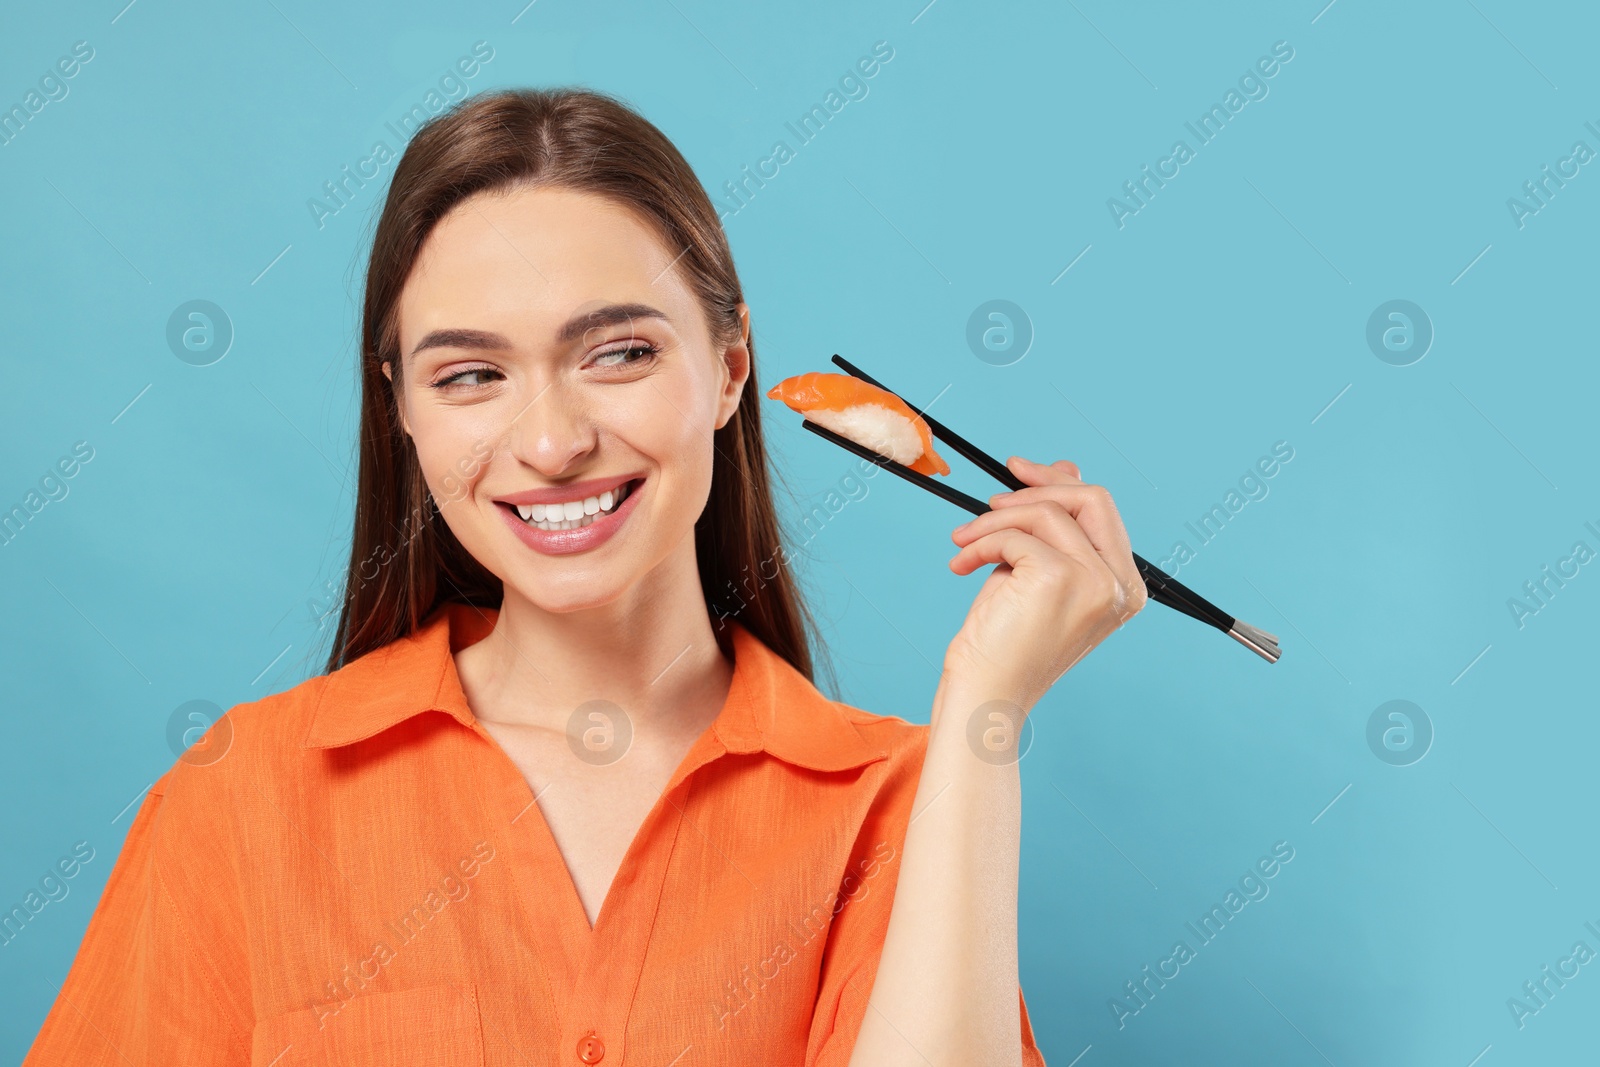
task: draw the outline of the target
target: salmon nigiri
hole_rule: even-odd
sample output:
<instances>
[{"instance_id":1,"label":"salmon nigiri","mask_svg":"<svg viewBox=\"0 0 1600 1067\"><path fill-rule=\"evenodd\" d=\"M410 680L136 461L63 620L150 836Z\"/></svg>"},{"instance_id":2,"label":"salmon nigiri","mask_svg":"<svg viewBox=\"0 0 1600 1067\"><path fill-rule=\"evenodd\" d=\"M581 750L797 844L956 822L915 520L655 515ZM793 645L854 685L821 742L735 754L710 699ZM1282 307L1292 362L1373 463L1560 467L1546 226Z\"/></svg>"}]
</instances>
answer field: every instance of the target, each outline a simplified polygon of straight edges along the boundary
<instances>
[{"instance_id":1,"label":"salmon nigiri","mask_svg":"<svg viewBox=\"0 0 1600 1067\"><path fill-rule=\"evenodd\" d=\"M780 381L765 396L779 400L814 424L838 434L924 475L949 475L950 467L933 449L932 434L926 422L898 396L847 374L810 372Z\"/></svg>"}]
</instances>

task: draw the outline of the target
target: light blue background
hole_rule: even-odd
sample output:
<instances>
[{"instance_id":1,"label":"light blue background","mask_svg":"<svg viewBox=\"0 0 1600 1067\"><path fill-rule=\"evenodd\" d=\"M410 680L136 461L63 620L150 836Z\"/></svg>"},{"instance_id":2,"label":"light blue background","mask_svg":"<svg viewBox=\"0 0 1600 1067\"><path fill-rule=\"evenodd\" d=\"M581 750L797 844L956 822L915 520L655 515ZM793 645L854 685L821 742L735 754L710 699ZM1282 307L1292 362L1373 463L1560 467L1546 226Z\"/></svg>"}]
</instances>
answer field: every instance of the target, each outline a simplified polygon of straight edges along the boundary
<instances>
[{"instance_id":1,"label":"light blue background","mask_svg":"<svg viewBox=\"0 0 1600 1067\"><path fill-rule=\"evenodd\" d=\"M96 55L0 154L6 354L0 508L9 509L80 439L95 456L0 555L6 610L1 904L10 907L79 839L98 855L0 956L0 1060L21 1058L65 974L144 787L174 762L165 725L183 702L253 700L320 671L328 636L308 609L345 561L353 489L354 349L364 242L382 189L374 182L319 230L306 203L479 39L495 50L471 88L581 83L621 93L674 138L713 192L756 161L880 39L894 59L726 225L753 307L762 386L845 353L915 400L941 395L933 412L994 452L1071 459L1115 493L1136 549L1156 561L1279 440L1295 456L1178 576L1227 609L1281 636L1285 658L1272 667L1218 633L1154 605L1072 671L1039 706L1026 760L1021 975L1043 1052L1055 1067L1155 1063L1500 1065L1566 1062L1596 1042L1600 965L1586 967L1520 1030L1505 1003L1600 923L1600 865L1594 843L1596 565L1584 568L1520 629L1506 603L1600 524L1594 442L1597 165L1587 166L1519 229L1506 202L1600 123L1593 8L1486 0L1407 4L995 4L956 0L766 6L674 0L619 4L324 5L288 0L234 4L112 3L10 6L0 38L0 104L12 105L79 39ZM846 701L925 722L939 659L979 583L947 572L958 510L884 476L809 540L805 567ZM1279 840L1295 859L1123 1029L1107 1004ZM1158 158L1278 40L1294 59L1122 229L1105 202ZM851 459L773 411L771 438L794 521L854 468ZM192 298L221 304L237 332L227 357L205 368L177 360L163 337L169 313ZM1379 361L1364 341L1368 315L1391 298L1419 303L1437 332L1427 357L1405 368ZM968 314L996 297L1024 307L1036 336L1025 359L1003 368L978 360L965 343ZM1367 717L1391 698L1421 705L1437 734L1421 762L1392 767L1367 747ZM959 460L952 481L982 495L994 488Z\"/></svg>"}]
</instances>

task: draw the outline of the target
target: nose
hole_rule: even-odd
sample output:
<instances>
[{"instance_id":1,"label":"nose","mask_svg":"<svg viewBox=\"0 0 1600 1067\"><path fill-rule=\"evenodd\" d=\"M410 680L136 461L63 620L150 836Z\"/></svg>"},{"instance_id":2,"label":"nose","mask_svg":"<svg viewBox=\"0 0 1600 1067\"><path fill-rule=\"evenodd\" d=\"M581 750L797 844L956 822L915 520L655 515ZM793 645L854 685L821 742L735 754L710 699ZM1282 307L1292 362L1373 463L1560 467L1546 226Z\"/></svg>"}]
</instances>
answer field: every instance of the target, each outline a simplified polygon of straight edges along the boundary
<instances>
[{"instance_id":1,"label":"nose","mask_svg":"<svg viewBox=\"0 0 1600 1067\"><path fill-rule=\"evenodd\" d=\"M509 450L520 461L552 479L560 477L594 451L598 441L598 435L591 415L578 391L567 387L557 380L541 386L512 417L507 433Z\"/></svg>"}]
</instances>

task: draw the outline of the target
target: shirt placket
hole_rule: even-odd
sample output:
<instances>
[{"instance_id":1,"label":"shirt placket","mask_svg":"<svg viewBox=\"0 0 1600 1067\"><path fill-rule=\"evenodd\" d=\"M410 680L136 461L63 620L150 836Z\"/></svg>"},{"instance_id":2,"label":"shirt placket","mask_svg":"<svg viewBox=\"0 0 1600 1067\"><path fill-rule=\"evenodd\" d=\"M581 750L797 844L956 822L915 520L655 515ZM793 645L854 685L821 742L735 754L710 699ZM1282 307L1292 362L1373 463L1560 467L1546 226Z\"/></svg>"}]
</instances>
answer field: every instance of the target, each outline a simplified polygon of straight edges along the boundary
<instances>
[{"instance_id":1,"label":"shirt placket","mask_svg":"<svg viewBox=\"0 0 1600 1067\"><path fill-rule=\"evenodd\" d=\"M671 860L684 823L697 769L727 752L719 739L709 732L696 741L648 816L617 872L595 927L591 930L561 853L519 770L502 752L503 806L513 824L510 839L513 873L536 949L542 952L547 993L560 1033L556 1063L578 1067L623 1063L626 1033L656 919L663 902ZM484 732L494 752L499 746Z\"/></svg>"},{"instance_id":2,"label":"shirt placket","mask_svg":"<svg viewBox=\"0 0 1600 1067\"><path fill-rule=\"evenodd\" d=\"M499 816L494 823L508 828L503 836L519 910L530 932L529 939L539 977L534 996L541 995L554 1029L565 1016L565 991L570 989L580 961L581 943L575 943L564 912L548 889L547 858L539 851L538 838L540 816L523 777L483 728L474 727L490 743L486 753L499 759L485 759L484 780L498 785L490 794L497 798L492 807Z\"/></svg>"},{"instance_id":3,"label":"shirt placket","mask_svg":"<svg viewBox=\"0 0 1600 1067\"><path fill-rule=\"evenodd\" d=\"M624 1063L626 1033L657 915L664 900L667 876L683 824L692 780L669 787L641 830L641 848L628 854L618 871L594 930L582 930L584 950L562 1022L561 1063L587 1066Z\"/></svg>"}]
</instances>

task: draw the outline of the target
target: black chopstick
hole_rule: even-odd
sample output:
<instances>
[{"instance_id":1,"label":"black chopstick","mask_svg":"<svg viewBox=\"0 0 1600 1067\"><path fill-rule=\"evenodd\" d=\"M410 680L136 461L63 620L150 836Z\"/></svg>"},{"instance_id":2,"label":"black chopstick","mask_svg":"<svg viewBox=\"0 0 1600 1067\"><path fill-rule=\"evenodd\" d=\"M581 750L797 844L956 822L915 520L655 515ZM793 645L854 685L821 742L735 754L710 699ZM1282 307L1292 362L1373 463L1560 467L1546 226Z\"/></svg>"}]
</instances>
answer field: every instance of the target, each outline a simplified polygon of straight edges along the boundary
<instances>
[{"instance_id":1,"label":"black chopstick","mask_svg":"<svg viewBox=\"0 0 1600 1067\"><path fill-rule=\"evenodd\" d=\"M802 427L905 479L975 515L981 515L992 510L988 504L886 457L866 447L808 420L803 420Z\"/></svg>"},{"instance_id":2,"label":"black chopstick","mask_svg":"<svg viewBox=\"0 0 1600 1067\"><path fill-rule=\"evenodd\" d=\"M1153 599L1226 632L1235 621L1230 616L1135 553L1135 563ZM949 445L955 451L1012 490L1020 490L1027 486L1003 464L924 412L918 411L935 437ZM832 358L834 363L853 376L887 392L892 392L875 379L836 353Z\"/></svg>"},{"instance_id":3,"label":"black chopstick","mask_svg":"<svg viewBox=\"0 0 1600 1067\"><path fill-rule=\"evenodd\" d=\"M1228 634L1270 662L1276 662L1281 653L1275 636L1230 615L1135 553L1133 559L1152 599ZM976 515L991 510L987 504L934 479L921 474L807 420L802 424L809 430ZM934 436L1013 491L1028 487L1003 464L900 396L925 421ZM832 361L850 375L893 395L899 395L839 355L834 353Z\"/></svg>"},{"instance_id":4,"label":"black chopstick","mask_svg":"<svg viewBox=\"0 0 1600 1067\"><path fill-rule=\"evenodd\" d=\"M866 447L808 420L803 420L802 427L930 492L975 515L980 515L993 510L989 505L948 485L887 458ZM1169 598L1159 586L1152 585L1147 577L1147 588L1151 589L1152 598L1209 625L1218 626L1215 616L1207 616L1178 598Z\"/></svg>"}]
</instances>

